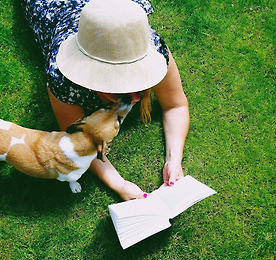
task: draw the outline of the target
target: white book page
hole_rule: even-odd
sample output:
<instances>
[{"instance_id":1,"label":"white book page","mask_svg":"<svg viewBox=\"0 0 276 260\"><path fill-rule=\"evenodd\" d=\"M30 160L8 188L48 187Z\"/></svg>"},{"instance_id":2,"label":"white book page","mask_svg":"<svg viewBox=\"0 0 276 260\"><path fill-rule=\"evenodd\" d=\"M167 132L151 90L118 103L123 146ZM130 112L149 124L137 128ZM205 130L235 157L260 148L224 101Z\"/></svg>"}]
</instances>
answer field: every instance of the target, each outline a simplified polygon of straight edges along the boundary
<instances>
[{"instance_id":1,"label":"white book page","mask_svg":"<svg viewBox=\"0 0 276 260\"><path fill-rule=\"evenodd\" d=\"M174 186L168 186L154 191L151 195L160 199L164 202L169 209L170 214L169 218L173 218L197 202L217 192L190 176L188 175L176 182Z\"/></svg>"},{"instance_id":2,"label":"white book page","mask_svg":"<svg viewBox=\"0 0 276 260\"><path fill-rule=\"evenodd\" d=\"M159 218L163 218L164 217L156 216L140 216L138 217L133 217L133 221L125 221L127 222L121 221L123 222L118 223L118 235L122 235L130 232L133 233L137 232L134 230L137 228L139 229L144 227L148 225L148 224L159 220ZM129 219L125 219L123 220L127 220ZM131 217L130 219L132 219Z\"/></svg>"},{"instance_id":3,"label":"white book page","mask_svg":"<svg viewBox=\"0 0 276 260\"><path fill-rule=\"evenodd\" d=\"M139 199L131 200L115 204L110 205L108 206L111 214L115 214L117 220L125 218L127 218L135 216L154 215L159 215L167 217L169 217L168 210L169 210L164 203L157 198L150 195L148 198L144 199Z\"/></svg>"},{"instance_id":4,"label":"white book page","mask_svg":"<svg viewBox=\"0 0 276 260\"><path fill-rule=\"evenodd\" d=\"M163 230L163 226L165 225L166 227L169 222L170 221L166 218L161 218L159 219L150 219L152 220L145 222L147 223L142 223L142 225L133 227L133 229L122 232L118 234L118 235L123 242L123 240L132 239L132 237L139 237L140 232L141 233L148 232L154 225L158 231ZM150 232L149 236L155 233Z\"/></svg>"},{"instance_id":5,"label":"white book page","mask_svg":"<svg viewBox=\"0 0 276 260\"><path fill-rule=\"evenodd\" d=\"M138 242L148 237L165 229L171 226L168 219L167 218L165 222L164 219L161 221L155 221L151 223L150 223L139 230L135 235L127 237L122 237L118 236L120 241L120 243L123 249L125 249Z\"/></svg>"}]
</instances>

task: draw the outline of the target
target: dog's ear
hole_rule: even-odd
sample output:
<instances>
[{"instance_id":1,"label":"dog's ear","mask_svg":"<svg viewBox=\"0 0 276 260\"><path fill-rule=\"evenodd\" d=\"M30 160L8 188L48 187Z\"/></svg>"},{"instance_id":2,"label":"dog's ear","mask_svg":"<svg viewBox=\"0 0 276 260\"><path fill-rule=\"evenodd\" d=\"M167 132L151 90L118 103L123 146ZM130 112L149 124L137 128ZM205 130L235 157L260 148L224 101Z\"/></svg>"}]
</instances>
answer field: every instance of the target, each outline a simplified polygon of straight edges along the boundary
<instances>
[{"instance_id":1,"label":"dog's ear","mask_svg":"<svg viewBox=\"0 0 276 260\"><path fill-rule=\"evenodd\" d=\"M104 141L103 140L102 144L98 145L97 152L97 159L99 159L103 161L104 162L105 162L104 157L106 150L106 142Z\"/></svg>"},{"instance_id":2,"label":"dog's ear","mask_svg":"<svg viewBox=\"0 0 276 260\"><path fill-rule=\"evenodd\" d=\"M66 132L70 134L72 134L76 132L83 132L83 125L85 124L84 119L85 118L82 118L78 120L68 127L67 126Z\"/></svg>"}]
</instances>

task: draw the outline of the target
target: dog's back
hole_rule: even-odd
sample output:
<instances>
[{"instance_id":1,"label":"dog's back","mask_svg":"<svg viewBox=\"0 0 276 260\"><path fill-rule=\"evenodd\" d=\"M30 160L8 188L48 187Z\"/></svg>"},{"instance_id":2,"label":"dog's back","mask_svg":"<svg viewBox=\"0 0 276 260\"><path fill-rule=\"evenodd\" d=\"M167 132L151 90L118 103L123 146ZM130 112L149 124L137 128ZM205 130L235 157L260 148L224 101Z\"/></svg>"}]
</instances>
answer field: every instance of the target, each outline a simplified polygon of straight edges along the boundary
<instances>
[{"instance_id":1,"label":"dog's back","mask_svg":"<svg viewBox=\"0 0 276 260\"><path fill-rule=\"evenodd\" d=\"M18 170L29 175L34 177L47 178L57 178L58 174L56 172L52 171L46 173L44 166L37 160L37 154L35 150L35 146L39 143L39 140L50 133L37 130L34 130L22 127L13 123L5 121L0 119L0 160L9 162L12 165Z\"/></svg>"}]
</instances>

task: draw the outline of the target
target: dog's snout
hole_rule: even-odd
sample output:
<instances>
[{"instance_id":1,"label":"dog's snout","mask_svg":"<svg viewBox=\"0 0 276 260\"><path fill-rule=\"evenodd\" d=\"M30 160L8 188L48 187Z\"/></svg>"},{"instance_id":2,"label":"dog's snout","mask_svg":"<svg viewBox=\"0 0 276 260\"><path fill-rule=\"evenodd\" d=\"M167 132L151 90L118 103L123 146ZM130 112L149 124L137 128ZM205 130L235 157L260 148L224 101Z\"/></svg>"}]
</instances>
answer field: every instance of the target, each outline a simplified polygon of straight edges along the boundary
<instances>
[{"instance_id":1,"label":"dog's snout","mask_svg":"<svg viewBox=\"0 0 276 260\"><path fill-rule=\"evenodd\" d=\"M124 103L122 104L130 105L132 103L132 99L130 95L124 95L124 96L120 98L119 102Z\"/></svg>"},{"instance_id":2,"label":"dog's snout","mask_svg":"<svg viewBox=\"0 0 276 260\"><path fill-rule=\"evenodd\" d=\"M127 96L125 96L121 98L116 102L120 105L116 111L117 117L116 119L120 126L121 125L126 117L128 113L129 113L133 106L131 98Z\"/></svg>"}]
</instances>

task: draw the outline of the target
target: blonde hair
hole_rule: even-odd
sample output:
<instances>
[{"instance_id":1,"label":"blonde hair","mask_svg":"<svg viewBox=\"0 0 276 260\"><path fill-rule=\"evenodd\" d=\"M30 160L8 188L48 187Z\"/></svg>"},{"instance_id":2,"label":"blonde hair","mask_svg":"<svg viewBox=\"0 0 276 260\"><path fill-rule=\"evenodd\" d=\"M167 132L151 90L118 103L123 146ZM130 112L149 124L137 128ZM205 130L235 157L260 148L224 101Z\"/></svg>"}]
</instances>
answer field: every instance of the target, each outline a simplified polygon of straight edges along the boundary
<instances>
[{"instance_id":1,"label":"blonde hair","mask_svg":"<svg viewBox=\"0 0 276 260\"><path fill-rule=\"evenodd\" d=\"M145 124L149 121L151 121L151 113L150 115L151 109L151 89L146 89L148 90L144 90L142 95L141 106L140 105L141 118L144 124Z\"/></svg>"}]
</instances>

